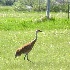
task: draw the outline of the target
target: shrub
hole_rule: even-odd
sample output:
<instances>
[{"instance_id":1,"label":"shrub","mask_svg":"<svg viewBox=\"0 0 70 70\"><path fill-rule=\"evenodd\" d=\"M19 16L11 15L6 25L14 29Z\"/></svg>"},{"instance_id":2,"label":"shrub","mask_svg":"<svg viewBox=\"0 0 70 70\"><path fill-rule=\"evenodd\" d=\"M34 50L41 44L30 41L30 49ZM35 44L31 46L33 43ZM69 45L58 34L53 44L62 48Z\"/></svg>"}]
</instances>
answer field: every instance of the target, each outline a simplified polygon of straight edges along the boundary
<instances>
[{"instance_id":1,"label":"shrub","mask_svg":"<svg viewBox=\"0 0 70 70\"><path fill-rule=\"evenodd\" d=\"M56 3L58 4L51 3L50 11L51 10L53 12L61 12L59 11L67 12L68 11L68 7L66 6L68 6L67 3L63 3L62 4L60 3Z\"/></svg>"}]
</instances>

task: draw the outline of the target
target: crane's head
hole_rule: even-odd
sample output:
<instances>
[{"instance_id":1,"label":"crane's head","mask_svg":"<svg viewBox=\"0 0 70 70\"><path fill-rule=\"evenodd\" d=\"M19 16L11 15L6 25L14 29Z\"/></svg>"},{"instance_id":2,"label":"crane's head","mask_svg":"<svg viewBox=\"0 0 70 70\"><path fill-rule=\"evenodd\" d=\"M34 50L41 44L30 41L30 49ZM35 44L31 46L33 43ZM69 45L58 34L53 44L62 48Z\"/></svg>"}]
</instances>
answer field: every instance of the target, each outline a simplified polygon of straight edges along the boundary
<instances>
[{"instance_id":1,"label":"crane's head","mask_svg":"<svg viewBox=\"0 0 70 70\"><path fill-rule=\"evenodd\" d=\"M43 31L40 30L36 30L36 33L41 32Z\"/></svg>"},{"instance_id":2,"label":"crane's head","mask_svg":"<svg viewBox=\"0 0 70 70\"><path fill-rule=\"evenodd\" d=\"M15 54L15 59L17 56L21 56L21 53L19 49L18 49Z\"/></svg>"}]
</instances>

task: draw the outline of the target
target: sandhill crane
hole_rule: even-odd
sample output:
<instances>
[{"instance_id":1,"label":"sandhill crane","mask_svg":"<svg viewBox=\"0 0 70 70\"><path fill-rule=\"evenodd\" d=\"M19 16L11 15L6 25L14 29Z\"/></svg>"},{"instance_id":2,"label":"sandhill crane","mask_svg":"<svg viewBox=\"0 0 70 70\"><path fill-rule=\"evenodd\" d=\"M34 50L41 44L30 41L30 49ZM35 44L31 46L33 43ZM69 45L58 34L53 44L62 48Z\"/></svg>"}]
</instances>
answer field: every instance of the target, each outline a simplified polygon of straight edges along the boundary
<instances>
[{"instance_id":1,"label":"sandhill crane","mask_svg":"<svg viewBox=\"0 0 70 70\"><path fill-rule=\"evenodd\" d=\"M27 58L27 60L30 61L28 58L28 54L32 49L34 45L37 40L37 33L39 32L43 32L40 30L36 30L36 38L31 42L22 46L22 47L17 49L16 51L15 58L18 56L22 55L20 54L25 54L24 61L26 56Z\"/></svg>"}]
</instances>

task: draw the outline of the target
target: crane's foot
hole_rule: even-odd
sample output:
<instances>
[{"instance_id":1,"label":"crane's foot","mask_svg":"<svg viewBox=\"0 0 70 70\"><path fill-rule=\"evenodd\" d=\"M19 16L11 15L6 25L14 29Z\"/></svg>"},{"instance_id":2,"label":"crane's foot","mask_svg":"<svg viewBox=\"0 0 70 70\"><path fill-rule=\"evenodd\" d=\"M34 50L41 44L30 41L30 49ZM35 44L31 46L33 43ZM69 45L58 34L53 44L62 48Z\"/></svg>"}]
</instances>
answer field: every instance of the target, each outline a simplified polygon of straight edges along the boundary
<instances>
[{"instance_id":1,"label":"crane's foot","mask_svg":"<svg viewBox=\"0 0 70 70\"><path fill-rule=\"evenodd\" d=\"M30 62L31 62L28 58L27 60Z\"/></svg>"},{"instance_id":2,"label":"crane's foot","mask_svg":"<svg viewBox=\"0 0 70 70\"><path fill-rule=\"evenodd\" d=\"M32 60L27 59L28 61L34 64L34 62L30 61Z\"/></svg>"}]
</instances>

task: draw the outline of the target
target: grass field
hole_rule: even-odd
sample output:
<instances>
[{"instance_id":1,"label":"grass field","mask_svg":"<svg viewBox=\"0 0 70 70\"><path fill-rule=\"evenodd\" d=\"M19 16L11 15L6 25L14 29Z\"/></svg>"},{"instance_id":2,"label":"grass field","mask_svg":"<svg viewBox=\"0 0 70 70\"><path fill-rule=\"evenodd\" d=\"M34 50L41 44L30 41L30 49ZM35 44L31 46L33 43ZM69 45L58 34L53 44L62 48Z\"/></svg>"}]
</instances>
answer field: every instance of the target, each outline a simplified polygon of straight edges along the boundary
<instances>
[{"instance_id":1,"label":"grass field","mask_svg":"<svg viewBox=\"0 0 70 70\"><path fill-rule=\"evenodd\" d=\"M0 15L3 15L1 16L0 17L0 70L69 70L70 68L70 20L69 20L65 18L55 18L50 20L40 19L42 17L46 14L44 13L17 13L15 14L11 13L14 16L11 16L9 15L10 13L2 13L1 11ZM29 42L35 38L35 31L36 29L40 29L44 32L38 34L38 39L32 50L29 54L29 57L32 62L28 62L27 60L24 60L24 55L20 55L22 56L15 59L15 53L16 49L23 45L24 44L28 42ZM18 16L19 14L19 18ZM44 21L41 21L42 20Z\"/></svg>"}]
</instances>

